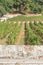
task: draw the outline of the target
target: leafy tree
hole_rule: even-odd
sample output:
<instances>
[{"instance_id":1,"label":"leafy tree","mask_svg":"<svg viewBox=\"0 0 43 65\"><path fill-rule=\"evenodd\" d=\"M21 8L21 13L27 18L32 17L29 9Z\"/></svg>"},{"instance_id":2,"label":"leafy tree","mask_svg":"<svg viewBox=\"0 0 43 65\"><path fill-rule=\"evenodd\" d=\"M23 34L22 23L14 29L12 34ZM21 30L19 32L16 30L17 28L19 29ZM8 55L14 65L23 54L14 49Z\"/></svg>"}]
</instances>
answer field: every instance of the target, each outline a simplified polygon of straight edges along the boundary
<instances>
[{"instance_id":1,"label":"leafy tree","mask_svg":"<svg viewBox=\"0 0 43 65\"><path fill-rule=\"evenodd\" d=\"M43 12L43 0L0 0L0 16L1 16L6 13L9 12L9 13L13 13L14 11L15 8L17 12L18 11L22 13L39 13ZM2 10L3 10L3 11L2 12Z\"/></svg>"},{"instance_id":2,"label":"leafy tree","mask_svg":"<svg viewBox=\"0 0 43 65\"><path fill-rule=\"evenodd\" d=\"M1 16L7 13L7 12L11 12L9 13L13 12L13 4L14 4L13 0L0 0L0 16Z\"/></svg>"},{"instance_id":3,"label":"leafy tree","mask_svg":"<svg viewBox=\"0 0 43 65\"><path fill-rule=\"evenodd\" d=\"M14 6L16 9L18 11L22 13L26 11L27 9L28 0L14 0Z\"/></svg>"}]
</instances>

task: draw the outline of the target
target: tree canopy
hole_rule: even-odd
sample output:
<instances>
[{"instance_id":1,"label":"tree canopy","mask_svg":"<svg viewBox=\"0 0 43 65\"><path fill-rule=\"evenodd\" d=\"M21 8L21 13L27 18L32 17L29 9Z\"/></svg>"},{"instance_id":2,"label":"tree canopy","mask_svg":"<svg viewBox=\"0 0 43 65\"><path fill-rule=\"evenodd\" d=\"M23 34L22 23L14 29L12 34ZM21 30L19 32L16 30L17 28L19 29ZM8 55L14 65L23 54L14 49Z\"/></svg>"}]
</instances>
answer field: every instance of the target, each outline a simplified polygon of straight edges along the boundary
<instances>
[{"instance_id":1,"label":"tree canopy","mask_svg":"<svg viewBox=\"0 0 43 65\"><path fill-rule=\"evenodd\" d=\"M23 14L28 13L42 13L43 11L43 0L0 0L0 16L1 16L7 13L13 13L15 10L20 12L21 13L25 13Z\"/></svg>"}]
</instances>

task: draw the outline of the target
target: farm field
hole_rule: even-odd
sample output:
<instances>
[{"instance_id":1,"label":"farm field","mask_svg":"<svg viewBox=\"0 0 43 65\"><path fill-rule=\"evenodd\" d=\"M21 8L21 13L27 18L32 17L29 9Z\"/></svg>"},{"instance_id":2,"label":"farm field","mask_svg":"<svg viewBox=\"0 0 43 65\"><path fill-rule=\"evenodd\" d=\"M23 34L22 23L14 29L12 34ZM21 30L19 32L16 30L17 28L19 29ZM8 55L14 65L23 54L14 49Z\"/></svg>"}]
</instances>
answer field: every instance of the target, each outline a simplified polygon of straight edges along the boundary
<instances>
[{"instance_id":1,"label":"farm field","mask_svg":"<svg viewBox=\"0 0 43 65\"><path fill-rule=\"evenodd\" d=\"M37 23L37 21L33 23L31 21L28 25L28 23L25 23L25 38L26 44L34 45L38 45L43 44L43 24L41 22Z\"/></svg>"},{"instance_id":2,"label":"farm field","mask_svg":"<svg viewBox=\"0 0 43 65\"><path fill-rule=\"evenodd\" d=\"M32 22L34 21L26 21L20 22L22 21L18 21L14 22L16 21L9 19L11 20L1 21L0 22L0 45L5 45L3 44L8 45L42 45L43 43L43 24L40 20L39 22L37 21Z\"/></svg>"}]
</instances>

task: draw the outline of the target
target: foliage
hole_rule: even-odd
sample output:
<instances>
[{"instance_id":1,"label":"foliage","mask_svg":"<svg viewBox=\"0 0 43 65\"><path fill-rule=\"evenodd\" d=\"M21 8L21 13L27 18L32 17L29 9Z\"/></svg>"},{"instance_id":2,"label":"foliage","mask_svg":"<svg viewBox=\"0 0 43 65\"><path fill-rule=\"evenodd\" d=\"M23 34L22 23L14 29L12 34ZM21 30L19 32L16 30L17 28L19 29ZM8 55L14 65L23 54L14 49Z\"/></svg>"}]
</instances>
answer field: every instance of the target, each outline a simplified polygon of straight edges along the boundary
<instances>
[{"instance_id":1,"label":"foliage","mask_svg":"<svg viewBox=\"0 0 43 65\"><path fill-rule=\"evenodd\" d=\"M26 30L27 38L26 36L27 42L27 44L36 45L40 44L40 37L39 37L35 34L27 23L26 24Z\"/></svg>"},{"instance_id":2,"label":"foliage","mask_svg":"<svg viewBox=\"0 0 43 65\"><path fill-rule=\"evenodd\" d=\"M8 11L9 13L13 13L15 8L16 9L16 11L19 11L20 13L26 14L26 13L40 13L43 12L43 0L0 0L0 10L1 12L0 12L0 16L1 16L6 13L5 12L7 13ZM2 11L2 10L4 10ZM3 11L5 11L3 12Z\"/></svg>"},{"instance_id":3,"label":"foliage","mask_svg":"<svg viewBox=\"0 0 43 65\"><path fill-rule=\"evenodd\" d=\"M1 16L7 13L8 12L13 12L13 0L0 0L0 16Z\"/></svg>"}]
</instances>

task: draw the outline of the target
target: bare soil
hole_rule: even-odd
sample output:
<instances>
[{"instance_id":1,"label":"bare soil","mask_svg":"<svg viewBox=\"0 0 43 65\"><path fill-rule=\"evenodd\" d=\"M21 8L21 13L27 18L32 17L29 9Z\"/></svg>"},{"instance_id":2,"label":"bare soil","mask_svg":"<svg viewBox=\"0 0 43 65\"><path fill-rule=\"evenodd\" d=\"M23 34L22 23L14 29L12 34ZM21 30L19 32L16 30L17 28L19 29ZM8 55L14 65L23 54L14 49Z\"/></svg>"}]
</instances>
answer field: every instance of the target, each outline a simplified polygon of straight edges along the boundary
<instances>
[{"instance_id":1,"label":"bare soil","mask_svg":"<svg viewBox=\"0 0 43 65\"><path fill-rule=\"evenodd\" d=\"M24 38L24 23L22 24L22 27L20 32L19 35L18 35L15 43L16 45L21 45L23 42L22 41L24 41L23 37ZM22 40L23 39L23 40Z\"/></svg>"}]
</instances>

